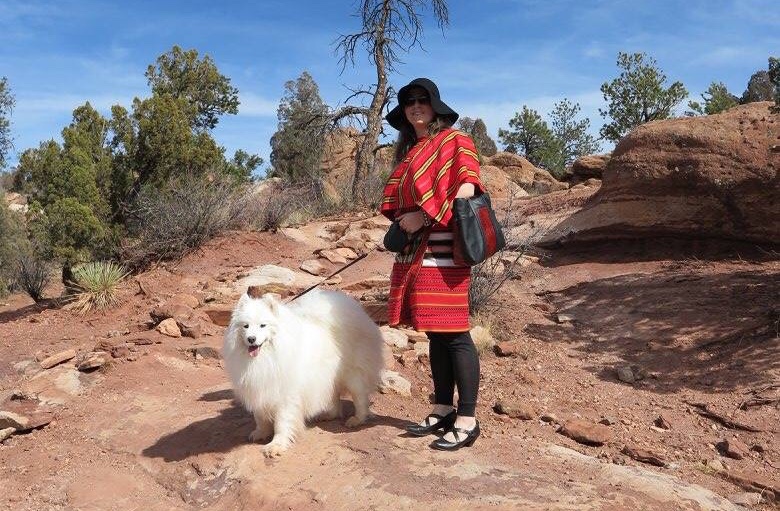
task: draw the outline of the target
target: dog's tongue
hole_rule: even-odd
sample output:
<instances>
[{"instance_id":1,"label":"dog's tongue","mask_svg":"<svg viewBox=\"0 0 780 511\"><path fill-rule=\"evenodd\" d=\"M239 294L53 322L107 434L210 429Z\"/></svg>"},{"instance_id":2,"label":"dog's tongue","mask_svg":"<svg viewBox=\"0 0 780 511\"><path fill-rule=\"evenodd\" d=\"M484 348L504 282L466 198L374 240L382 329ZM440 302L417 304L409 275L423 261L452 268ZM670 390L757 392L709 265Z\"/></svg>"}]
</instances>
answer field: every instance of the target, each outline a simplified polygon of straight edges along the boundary
<instances>
[{"instance_id":1,"label":"dog's tongue","mask_svg":"<svg viewBox=\"0 0 780 511\"><path fill-rule=\"evenodd\" d=\"M250 357L255 357L258 355L259 351L259 347L257 346L249 346L248 349L248 353Z\"/></svg>"}]
</instances>

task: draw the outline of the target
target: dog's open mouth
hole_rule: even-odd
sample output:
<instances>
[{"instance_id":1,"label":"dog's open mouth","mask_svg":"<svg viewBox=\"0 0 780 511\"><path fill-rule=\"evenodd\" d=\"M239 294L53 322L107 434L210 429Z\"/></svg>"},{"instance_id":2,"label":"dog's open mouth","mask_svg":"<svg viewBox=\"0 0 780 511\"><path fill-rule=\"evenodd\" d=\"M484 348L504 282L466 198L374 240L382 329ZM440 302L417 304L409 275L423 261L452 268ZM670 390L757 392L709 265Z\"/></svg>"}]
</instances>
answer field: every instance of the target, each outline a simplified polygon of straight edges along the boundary
<instances>
[{"instance_id":1,"label":"dog's open mouth","mask_svg":"<svg viewBox=\"0 0 780 511\"><path fill-rule=\"evenodd\" d=\"M252 346L248 346L248 353L250 357L255 357L259 354L260 346L254 345L250 345Z\"/></svg>"}]
</instances>

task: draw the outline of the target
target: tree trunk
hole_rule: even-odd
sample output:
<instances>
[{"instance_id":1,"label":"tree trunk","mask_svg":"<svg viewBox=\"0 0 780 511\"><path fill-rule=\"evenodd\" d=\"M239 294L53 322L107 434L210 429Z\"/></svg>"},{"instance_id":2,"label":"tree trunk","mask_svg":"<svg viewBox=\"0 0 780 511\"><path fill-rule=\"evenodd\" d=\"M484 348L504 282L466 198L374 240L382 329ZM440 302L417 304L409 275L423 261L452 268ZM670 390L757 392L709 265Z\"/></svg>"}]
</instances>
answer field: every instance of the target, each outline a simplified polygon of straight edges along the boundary
<instances>
[{"instance_id":1,"label":"tree trunk","mask_svg":"<svg viewBox=\"0 0 780 511\"><path fill-rule=\"evenodd\" d=\"M365 201L365 194L361 186L366 177L370 175L373 170L375 159L374 149L377 145L382 123L382 111L387 95L387 79L384 49L387 42L384 35L386 26L390 13L390 0L385 0L383 4L383 14L381 22L376 27L377 33L373 53L377 74L376 90L367 114L365 135L358 149L356 156L356 163L352 186L352 195L354 200L361 203Z\"/></svg>"}]
</instances>

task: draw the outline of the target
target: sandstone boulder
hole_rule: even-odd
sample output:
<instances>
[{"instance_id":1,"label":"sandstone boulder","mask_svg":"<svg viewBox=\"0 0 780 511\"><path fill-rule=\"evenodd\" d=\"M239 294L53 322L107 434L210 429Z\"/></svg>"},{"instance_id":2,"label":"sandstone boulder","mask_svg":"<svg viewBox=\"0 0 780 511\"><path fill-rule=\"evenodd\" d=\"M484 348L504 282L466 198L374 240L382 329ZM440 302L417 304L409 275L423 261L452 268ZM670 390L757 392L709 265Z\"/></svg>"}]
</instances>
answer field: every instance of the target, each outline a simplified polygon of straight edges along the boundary
<instances>
[{"instance_id":1,"label":"sandstone boulder","mask_svg":"<svg viewBox=\"0 0 780 511\"><path fill-rule=\"evenodd\" d=\"M620 239L667 237L703 238L745 241L773 245L780 244L780 217L777 213L780 200L780 143L780 115L771 112L772 102L758 102L736 107L716 115L651 122L637 128L620 141L604 171L601 187L581 210L557 225L542 241L541 245L552 246L565 243Z\"/></svg>"},{"instance_id":2,"label":"sandstone boulder","mask_svg":"<svg viewBox=\"0 0 780 511\"><path fill-rule=\"evenodd\" d=\"M600 180L602 179L603 172L612 155L608 154L600 155L585 155L578 158L574 161L565 179L573 184L581 183L594 178Z\"/></svg>"}]
</instances>

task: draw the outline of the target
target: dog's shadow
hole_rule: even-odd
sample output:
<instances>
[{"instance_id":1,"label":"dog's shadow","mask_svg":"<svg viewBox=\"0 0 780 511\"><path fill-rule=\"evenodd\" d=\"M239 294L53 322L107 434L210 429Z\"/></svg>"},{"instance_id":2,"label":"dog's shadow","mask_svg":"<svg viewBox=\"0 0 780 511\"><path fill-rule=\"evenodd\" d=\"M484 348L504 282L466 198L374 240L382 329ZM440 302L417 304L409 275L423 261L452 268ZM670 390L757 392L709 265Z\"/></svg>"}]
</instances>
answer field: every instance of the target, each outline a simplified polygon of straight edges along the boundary
<instances>
[{"instance_id":1,"label":"dog's shadow","mask_svg":"<svg viewBox=\"0 0 780 511\"><path fill-rule=\"evenodd\" d=\"M341 399L341 403L342 417L330 420L316 419L309 423L309 427L316 427L331 433L346 433L365 429L377 426L387 426L397 428L399 433L403 431L405 426L411 424L411 421L396 418L390 416L380 415L373 412L370 417L366 422L356 427L348 427L344 424L347 418L354 414L354 404L349 400Z\"/></svg>"},{"instance_id":2,"label":"dog's shadow","mask_svg":"<svg viewBox=\"0 0 780 511\"><path fill-rule=\"evenodd\" d=\"M248 435L254 428L254 419L234 398L231 390L227 389L204 394L197 400L202 401L230 401L228 406L219 411L219 415L194 422L175 432L162 436L152 445L142 451L143 455L152 458L161 458L167 462L174 461L180 461L199 454L219 452L225 453L240 445L248 442Z\"/></svg>"},{"instance_id":3,"label":"dog's shadow","mask_svg":"<svg viewBox=\"0 0 780 511\"><path fill-rule=\"evenodd\" d=\"M248 436L255 426L253 416L244 409L242 405L234 399L232 391L228 389L207 393L200 397L198 401L230 401L228 406L219 411L219 415L194 422L175 432L162 436L154 444L141 451L144 456L152 458L162 458L165 462L179 461L205 453L226 453L239 446L249 443ZM306 427L315 427L331 433L347 433L377 426L388 426L398 428L400 433L411 422L388 416L373 414L364 424L350 429L343 424L345 420L355 412L351 400L342 400L343 419L315 420L308 423Z\"/></svg>"}]
</instances>

